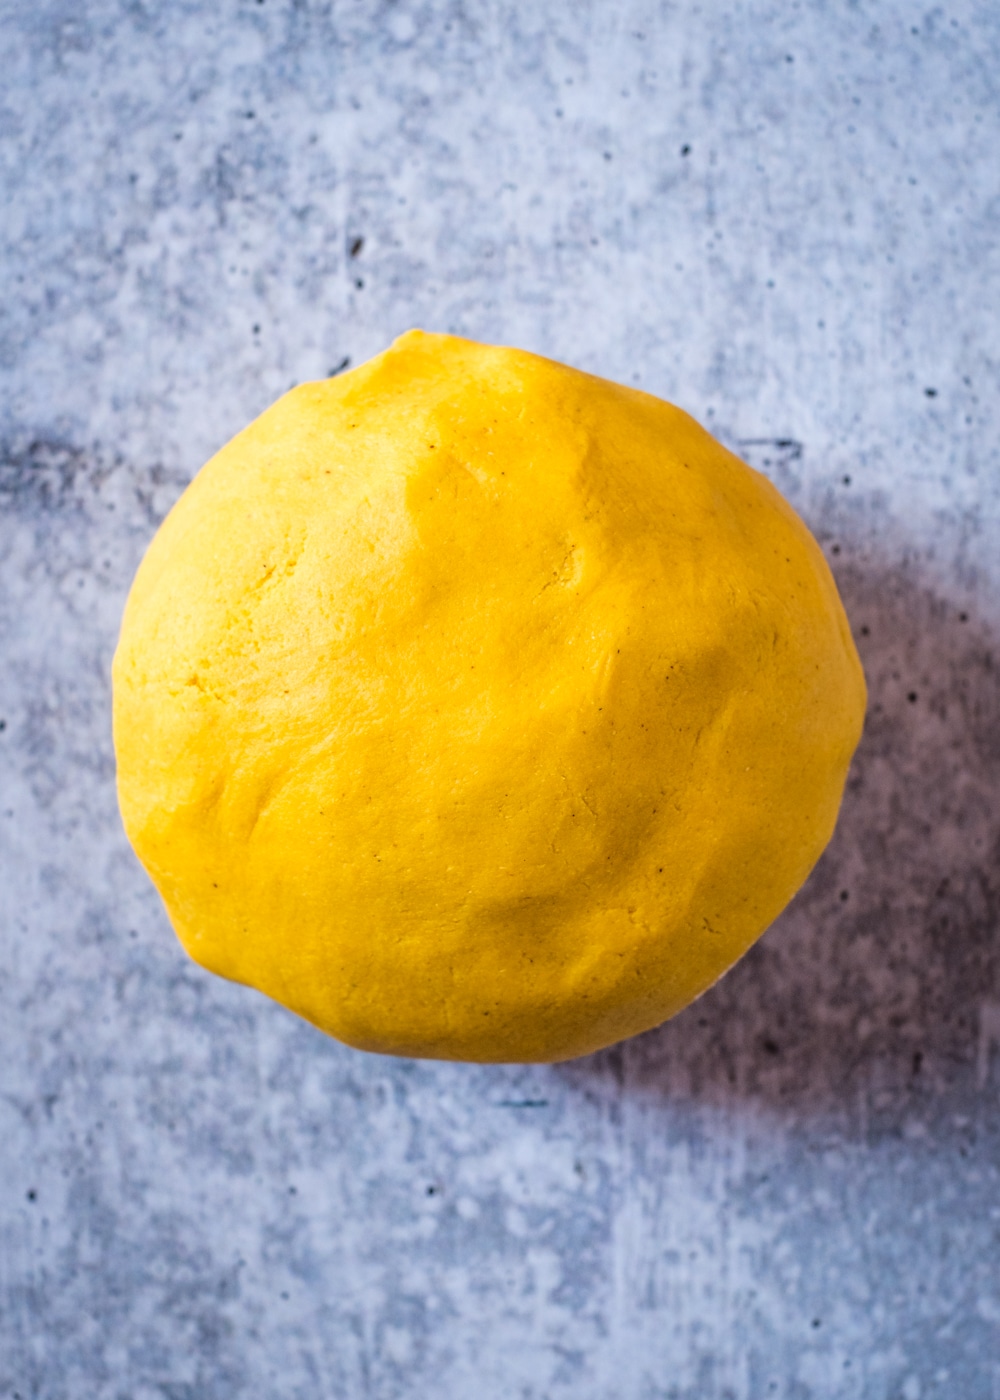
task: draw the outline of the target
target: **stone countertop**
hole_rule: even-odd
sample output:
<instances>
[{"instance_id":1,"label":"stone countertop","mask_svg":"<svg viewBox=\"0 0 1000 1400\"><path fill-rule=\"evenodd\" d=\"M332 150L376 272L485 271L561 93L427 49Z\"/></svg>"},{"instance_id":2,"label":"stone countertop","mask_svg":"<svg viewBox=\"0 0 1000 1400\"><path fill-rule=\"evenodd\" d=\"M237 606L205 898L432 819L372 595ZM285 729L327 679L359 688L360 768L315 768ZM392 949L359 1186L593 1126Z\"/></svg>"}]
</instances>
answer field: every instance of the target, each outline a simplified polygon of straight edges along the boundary
<instances>
[{"instance_id":1,"label":"stone countertop","mask_svg":"<svg viewBox=\"0 0 1000 1400\"><path fill-rule=\"evenodd\" d=\"M997 641L1000 624L1000 244L1000 10L968 0L948 5L602 4L226 0L222 3L0 2L3 297L0 316L0 1398L128 1400L753 1400L762 1396L993 1400L1000 1394L1000 702ZM122 834L115 804L108 670L128 581L158 521L205 458L291 384L359 363L412 324L526 347L677 401L774 479L816 532L839 579L870 680L871 711L834 842L792 908L719 986L666 1027L592 1058L557 1067L477 1067L385 1060L344 1049L251 992L213 979L186 960Z\"/></svg>"}]
</instances>

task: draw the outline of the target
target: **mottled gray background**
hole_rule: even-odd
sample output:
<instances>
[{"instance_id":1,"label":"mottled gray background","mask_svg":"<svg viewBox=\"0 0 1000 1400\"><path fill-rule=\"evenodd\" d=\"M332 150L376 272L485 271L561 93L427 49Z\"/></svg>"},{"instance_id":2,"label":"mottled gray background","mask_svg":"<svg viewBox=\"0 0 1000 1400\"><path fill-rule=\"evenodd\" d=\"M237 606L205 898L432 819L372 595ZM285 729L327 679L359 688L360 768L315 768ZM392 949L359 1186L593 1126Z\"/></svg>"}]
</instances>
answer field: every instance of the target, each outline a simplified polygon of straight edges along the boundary
<instances>
[{"instance_id":1,"label":"mottled gray background","mask_svg":"<svg viewBox=\"0 0 1000 1400\"><path fill-rule=\"evenodd\" d=\"M753 1400L757 1397L1000 1400L1000 449L1000 12L994 2L543 0L215 0L3 0L0 4L0 655L0 1397L15 1400ZM156 524L203 459L290 385L364 359L412 324L525 346L675 399L775 478L818 534L840 579L871 682L870 718L834 843L796 904L723 984L667 1027L601 1055L557 1068L486 1068L378 1059L342 1048L249 991L214 980L186 961L122 835L114 799L108 671L127 583Z\"/></svg>"}]
</instances>

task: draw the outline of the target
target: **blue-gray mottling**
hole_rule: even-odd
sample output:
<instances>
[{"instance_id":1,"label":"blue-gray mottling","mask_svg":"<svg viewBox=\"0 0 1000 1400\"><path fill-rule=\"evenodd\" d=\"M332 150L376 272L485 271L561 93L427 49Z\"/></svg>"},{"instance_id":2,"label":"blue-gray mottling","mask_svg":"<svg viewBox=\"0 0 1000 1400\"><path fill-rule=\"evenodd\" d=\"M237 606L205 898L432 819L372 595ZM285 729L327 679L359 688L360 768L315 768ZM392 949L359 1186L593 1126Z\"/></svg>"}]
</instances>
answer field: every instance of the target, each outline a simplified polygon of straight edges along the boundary
<instances>
[{"instance_id":1,"label":"blue-gray mottling","mask_svg":"<svg viewBox=\"0 0 1000 1400\"><path fill-rule=\"evenodd\" d=\"M757 1397L1000 1398L1000 651L1000 304L1000 9L981 3L555 0L219 0L2 0L0 406L0 840L2 847L0 1134L0 1397L37 1400L753 1400ZM155 526L204 458L291 384L362 360L412 324L525 346L679 401L778 483L816 531L840 580L871 683L871 710L834 843L792 908L721 985L666 1027L590 1059L555 1067L477 1067L391 1061L344 1049L247 990L216 981L186 961L120 831L109 728L109 664L126 587Z\"/></svg>"}]
</instances>

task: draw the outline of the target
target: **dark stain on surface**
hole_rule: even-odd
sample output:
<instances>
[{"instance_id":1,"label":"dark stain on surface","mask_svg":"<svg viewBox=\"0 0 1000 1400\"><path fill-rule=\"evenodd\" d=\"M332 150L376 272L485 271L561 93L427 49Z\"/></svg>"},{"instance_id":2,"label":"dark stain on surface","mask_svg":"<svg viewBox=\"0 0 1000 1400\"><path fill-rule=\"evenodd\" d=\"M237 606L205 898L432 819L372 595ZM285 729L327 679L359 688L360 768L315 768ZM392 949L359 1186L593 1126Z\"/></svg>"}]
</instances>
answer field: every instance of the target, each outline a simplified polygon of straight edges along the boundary
<instances>
[{"instance_id":1,"label":"dark stain on surface","mask_svg":"<svg viewBox=\"0 0 1000 1400\"><path fill-rule=\"evenodd\" d=\"M72 504L76 480L89 464L86 454L71 445L54 440L36 439L25 447L0 449L0 510L6 509L51 512Z\"/></svg>"}]
</instances>

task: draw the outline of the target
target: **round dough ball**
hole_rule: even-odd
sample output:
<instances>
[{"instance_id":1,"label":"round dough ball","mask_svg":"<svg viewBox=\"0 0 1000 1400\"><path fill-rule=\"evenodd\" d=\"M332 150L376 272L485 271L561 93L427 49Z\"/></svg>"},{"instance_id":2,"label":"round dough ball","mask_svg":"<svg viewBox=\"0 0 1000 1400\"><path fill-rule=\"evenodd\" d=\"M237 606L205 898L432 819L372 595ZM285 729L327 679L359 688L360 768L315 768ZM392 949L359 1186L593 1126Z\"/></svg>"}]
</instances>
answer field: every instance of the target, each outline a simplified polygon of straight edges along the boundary
<instances>
[{"instance_id":1,"label":"round dough ball","mask_svg":"<svg viewBox=\"0 0 1000 1400\"><path fill-rule=\"evenodd\" d=\"M185 949L206 968L259 989L351 1046L384 1053L481 1061L551 1061L583 1054L662 1022L707 988L751 945L801 885L831 835L865 707L864 678L834 582L815 540L774 488L673 405L527 353L413 331L353 373L290 391L206 464L165 521L136 574L113 667L120 804L129 838L160 892Z\"/></svg>"}]
</instances>

